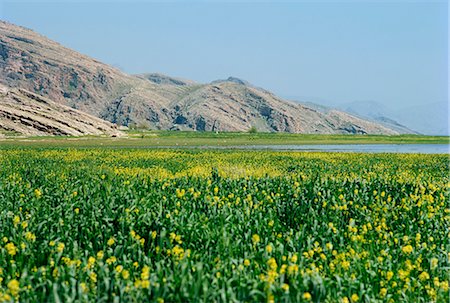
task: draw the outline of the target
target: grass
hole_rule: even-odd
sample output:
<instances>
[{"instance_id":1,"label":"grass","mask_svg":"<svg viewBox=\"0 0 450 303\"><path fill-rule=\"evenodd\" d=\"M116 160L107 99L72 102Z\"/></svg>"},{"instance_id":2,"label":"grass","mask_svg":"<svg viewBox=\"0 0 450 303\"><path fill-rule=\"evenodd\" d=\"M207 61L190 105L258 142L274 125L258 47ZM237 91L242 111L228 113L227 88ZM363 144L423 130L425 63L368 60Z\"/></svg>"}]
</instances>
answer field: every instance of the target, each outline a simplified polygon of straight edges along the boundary
<instances>
[{"instance_id":1,"label":"grass","mask_svg":"<svg viewBox=\"0 0 450 303\"><path fill-rule=\"evenodd\" d=\"M47 146L64 147L145 147L168 146L229 146L252 145L290 145L313 144L449 144L450 140L449 136L431 136L409 135L388 136L380 135L315 135L280 133L237 133L227 132L223 133L205 132L173 131L129 131L126 137L116 138L87 136L83 137L45 137L11 138L0 140L0 146L28 146L43 147Z\"/></svg>"}]
</instances>

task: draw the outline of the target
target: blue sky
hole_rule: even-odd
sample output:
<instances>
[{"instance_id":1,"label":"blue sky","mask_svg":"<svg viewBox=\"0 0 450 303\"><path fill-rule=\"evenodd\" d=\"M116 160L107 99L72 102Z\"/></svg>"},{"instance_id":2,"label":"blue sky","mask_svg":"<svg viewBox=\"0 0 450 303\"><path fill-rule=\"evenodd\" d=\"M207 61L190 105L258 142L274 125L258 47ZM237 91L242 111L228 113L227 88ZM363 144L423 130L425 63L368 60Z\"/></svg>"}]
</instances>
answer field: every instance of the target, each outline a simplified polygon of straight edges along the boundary
<instances>
[{"instance_id":1,"label":"blue sky","mask_svg":"<svg viewBox=\"0 0 450 303\"><path fill-rule=\"evenodd\" d=\"M118 1L14 1L0 0L0 18L32 29L78 51L120 68L129 73L158 72L205 82L230 76L240 77L283 96L297 96L340 103L364 100L374 100L392 107L447 101L448 83L447 1L331 1Z\"/></svg>"}]
</instances>

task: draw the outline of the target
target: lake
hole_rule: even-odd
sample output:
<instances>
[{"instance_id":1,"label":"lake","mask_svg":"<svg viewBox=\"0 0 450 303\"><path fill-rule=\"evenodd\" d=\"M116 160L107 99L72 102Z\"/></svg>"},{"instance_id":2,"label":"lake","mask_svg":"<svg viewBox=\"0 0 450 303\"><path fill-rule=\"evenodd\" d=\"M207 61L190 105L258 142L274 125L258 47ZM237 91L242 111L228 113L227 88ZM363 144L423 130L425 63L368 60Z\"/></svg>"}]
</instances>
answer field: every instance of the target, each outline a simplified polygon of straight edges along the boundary
<instances>
[{"instance_id":1,"label":"lake","mask_svg":"<svg viewBox=\"0 0 450 303\"><path fill-rule=\"evenodd\" d=\"M450 154L450 145L444 144L353 144L331 145L325 144L327 145L252 145L234 146L212 147L205 147L208 148L233 149L269 150L291 151L328 152L343 152L366 153L409 153L432 154Z\"/></svg>"}]
</instances>

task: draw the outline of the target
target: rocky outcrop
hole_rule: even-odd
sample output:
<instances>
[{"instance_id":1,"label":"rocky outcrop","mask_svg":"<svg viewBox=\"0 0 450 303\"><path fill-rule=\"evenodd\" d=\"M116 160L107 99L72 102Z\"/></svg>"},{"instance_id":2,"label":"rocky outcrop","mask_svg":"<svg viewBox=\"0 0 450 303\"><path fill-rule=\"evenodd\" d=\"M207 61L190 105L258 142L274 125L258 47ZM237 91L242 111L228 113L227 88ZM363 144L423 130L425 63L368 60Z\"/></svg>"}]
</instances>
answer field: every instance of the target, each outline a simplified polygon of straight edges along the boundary
<instances>
[{"instance_id":1,"label":"rocky outcrop","mask_svg":"<svg viewBox=\"0 0 450 303\"><path fill-rule=\"evenodd\" d=\"M79 111L56 103L48 99L22 89L11 89L4 86L0 86L0 134L35 136L50 135L79 136L84 135L98 135L121 136L122 134L114 125L108 122Z\"/></svg>"},{"instance_id":2,"label":"rocky outcrop","mask_svg":"<svg viewBox=\"0 0 450 303\"><path fill-rule=\"evenodd\" d=\"M136 75L136 77L141 78L147 80L156 84L167 85L169 85L184 86L197 84L194 81L178 78L168 76L163 74L157 73L147 73L149 74L144 74Z\"/></svg>"}]
</instances>

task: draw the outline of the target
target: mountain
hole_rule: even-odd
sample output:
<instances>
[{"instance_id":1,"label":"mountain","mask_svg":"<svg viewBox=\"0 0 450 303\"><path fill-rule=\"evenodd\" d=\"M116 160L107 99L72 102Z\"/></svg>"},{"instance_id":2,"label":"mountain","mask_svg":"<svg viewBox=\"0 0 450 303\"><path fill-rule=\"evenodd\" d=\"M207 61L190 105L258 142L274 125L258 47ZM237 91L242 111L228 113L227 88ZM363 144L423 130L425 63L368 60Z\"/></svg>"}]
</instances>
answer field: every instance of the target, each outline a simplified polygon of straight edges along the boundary
<instances>
[{"instance_id":1,"label":"mountain","mask_svg":"<svg viewBox=\"0 0 450 303\"><path fill-rule=\"evenodd\" d=\"M404 123L404 120L402 119L386 106L378 102L374 101L356 101L340 105L339 108L354 115L379 123L387 127L395 130L400 133L405 134L419 134L416 127L418 125L414 123ZM414 126L414 131L411 126ZM405 125L411 125L409 127Z\"/></svg>"},{"instance_id":2,"label":"mountain","mask_svg":"<svg viewBox=\"0 0 450 303\"><path fill-rule=\"evenodd\" d=\"M246 81L233 77L204 84L159 74L128 75L117 69L67 48L31 30L8 23L0 21L0 83L11 88L20 88L49 99L57 104L70 107L119 125L134 125L154 129L204 130L227 131L246 131L254 126L260 131L278 131L298 133L387 134L395 134L399 132L379 124L336 110L324 112L309 106L287 101L266 90L254 86Z\"/></svg>"},{"instance_id":3,"label":"mountain","mask_svg":"<svg viewBox=\"0 0 450 303\"><path fill-rule=\"evenodd\" d=\"M400 134L417 134L419 133L401 124L395 120L388 117L384 114L385 110L383 105L373 101L361 102L355 102L347 103L343 105L332 105L328 102L322 100L316 102L327 103L327 105L317 104L319 103L295 101L297 102L321 112L327 113L333 110L346 112L350 114L355 117L365 120L371 121L378 124L382 125L387 128L395 131Z\"/></svg>"},{"instance_id":4,"label":"mountain","mask_svg":"<svg viewBox=\"0 0 450 303\"><path fill-rule=\"evenodd\" d=\"M72 136L89 135L99 135L106 134L112 136L120 136L121 134L114 125L106 121L57 103L25 90L17 88L10 88L0 85L0 137L6 134L15 135L19 134L29 136L52 135L68 135Z\"/></svg>"},{"instance_id":5,"label":"mountain","mask_svg":"<svg viewBox=\"0 0 450 303\"><path fill-rule=\"evenodd\" d=\"M422 134L431 135L450 135L449 106L448 101L444 101L440 102L431 102L425 105L420 105L406 106L393 111L392 116L401 123L415 129Z\"/></svg>"},{"instance_id":6,"label":"mountain","mask_svg":"<svg viewBox=\"0 0 450 303\"><path fill-rule=\"evenodd\" d=\"M340 108L348 112L377 122L387 126L400 132L420 133L427 135L449 135L449 108L447 101L439 102L431 102L425 105L409 105L394 109L383 105L379 102L373 101L358 101L340 105Z\"/></svg>"},{"instance_id":7,"label":"mountain","mask_svg":"<svg viewBox=\"0 0 450 303\"><path fill-rule=\"evenodd\" d=\"M171 107L175 109L176 116L173 128L180 129L213 130L247 131L252 125L261 131L277 131L301 133L394 133L387 129L339 111L331 111L327 113L323 113L308 107L286 101L265 90L256 87L241 79L231 77L225 80L217 80L207 84L194 84L190 86L190 90L181 92L176 100L171 102Z\"/></svg>"}]
</instances>

